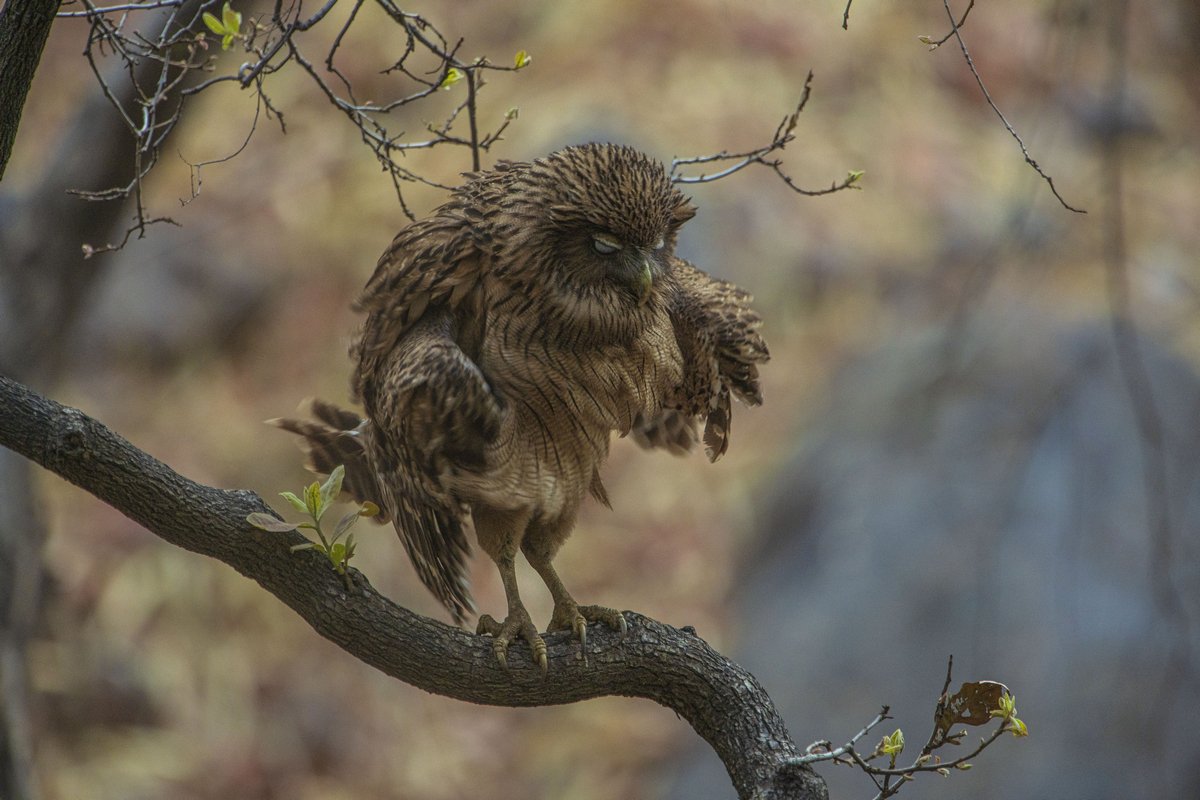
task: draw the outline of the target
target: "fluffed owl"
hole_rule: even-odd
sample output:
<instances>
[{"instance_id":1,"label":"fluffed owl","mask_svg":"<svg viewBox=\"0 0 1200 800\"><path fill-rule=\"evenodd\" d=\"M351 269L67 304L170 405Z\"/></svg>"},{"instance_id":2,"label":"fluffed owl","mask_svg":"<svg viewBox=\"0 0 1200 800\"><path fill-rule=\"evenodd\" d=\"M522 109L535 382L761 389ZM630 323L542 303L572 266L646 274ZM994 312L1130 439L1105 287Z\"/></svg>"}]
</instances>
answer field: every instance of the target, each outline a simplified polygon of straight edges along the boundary
<instances>
[{"instance_id":1,"label":"fluffed owl","mask_svg":"<svg viewBox=\"0 0 1200 800\"><path fill-rule=\"evenodd\" d=\"M546 583L555 603L548 630L569 630L586 644L587 624L596 620L624 632L625 620L615 609L577 604L551 565L587 494L608 505L601 474L612 432L681 454L701 440L712 461L727 449L733 397L753 406L762 402L757 369L769 356L747 293L674 256L677 233L696 212L659 163L629 146L591 144L569 147L532 162L500 162L491 170L470 174L435 213L402 229L382 256L356 305L367 316L353 348L353 397L365 408L365 417L320 401L313 403L314 421L280 420L277 424L302 436L316 472L346 466L344 489L360 501L373 500L394 525L422 581L459 622L473 608L466 579L469 529L499 569L509 606L503 623L483 614L477 632L491 635L498 660L507 665L509 643L520 637L530 644L533 662L546 669L546 647L519 596L514 562L521 553Z\"/></svg>"}]
</instances>

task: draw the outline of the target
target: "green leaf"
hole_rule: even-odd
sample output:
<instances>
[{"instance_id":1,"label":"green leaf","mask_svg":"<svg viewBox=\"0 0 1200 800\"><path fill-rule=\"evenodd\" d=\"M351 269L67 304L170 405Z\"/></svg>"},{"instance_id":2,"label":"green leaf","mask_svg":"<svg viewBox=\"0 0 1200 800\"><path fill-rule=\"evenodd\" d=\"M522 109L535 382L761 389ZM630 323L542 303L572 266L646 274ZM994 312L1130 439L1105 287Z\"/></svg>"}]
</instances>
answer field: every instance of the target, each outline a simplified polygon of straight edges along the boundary
<instances>
[{"instance_id":1,"label":"green leaf","mask_svg":"<svg viewBox=\"0 0 1200 800\"><path fill-rule=\"evenodd\" d=\"M320 494L322 506L322 511L335 501L340 494L345 472L344 465L339 465L332 470L327 479L321 487Z\"/></svg>"},{"instance_id":2,"label":"green leaf","mask_svg":"<svg viewBox=\"0 0 1200 800\"><path fill-rule=\"evenodd\" d=\"M321 546L313 542L305 542L305 543L294 545L289 548L292 553L307 550L315 549L322 550Z\"/></svg>"},{"instance_id":3,"label":"green leaf","mask_svg":"<svg viewBox=\"0 0 1200 800\"><path fill-rule=\"evenodd\" d=\"M325 510L322 504L321 487L316 481L305 488L304 497L305 509L308 514L318 521Z\"/></svg>"},{"instance_id":4,"label":"green leaf","mask_svg":"<svg viewBox=\"0 0 1200 800\"><path fill-rule=\"evenodd\" d=\"M448 70L439 87L439 88L448 90L454 85L462 80L465 76L465 72L459 68L453 67Z\"/></svg>"},{"instance_id":5,"label":"green leaf","mask_svg":"<svg viewBox=\"0 0 1200 800\"><path fill-rule=\"evenodd\" d=\"M223 36L222 41L222 50L229 50L232 46L234 38L234 34L228 34L228 33Z\"/></svg>"},{"instance_id":6,"label":"green leaf","mask_svg":"<svg viewBox=\"0 0 1200 800\"><path fill-rule=\"evenodd\" d=\"M358 519L360 515L359 511L355 510L348 513L339 520L331 535L331 540L335 541L348 531Z\"/></svg>"},{"instance_id":7,"label":"green leaf","mask_svg":"<svg viewBox=\"0 0 1200 800\"><path fill-rule=\"evenodd\" d=\"M359 516L364 517L372 517L377 516L380 512L379 506L372 502L366 500L361 506L358 512Z\"/></svg>"},{"instance_id":8,"label":"green leaf","mask_svg":"<svg viewBox=\"0 0 1200 800\"><path fill-rule=\"evenodd\" d=\"M223 35L225 31L223 24L216 16L209 12L204 12L202 18L205 24L214 34Z\"/></svg>"},{"instance_id":9,"label":"green leaf","mask_svg":"<svg viewBox=\"0 0 1200 800\"><path fill-rule=\"evenodd\" d=\"M235 34L239 32L242 22L242 14L233 10L228 2L223 5L222 16L222 20L226 34Z\"/></svg>"},{"instance_id":10,"label":"green leaf","mask_svg":"<svg viewBox=\"0 0 1200 800\"><path fill-rule=\"evenodd\" d=\"M307 507L304 501L292 492L285 491L285 492L280 493L280 496L290 503L299 513L307 513Z\"/></svg>"},{"instance_id":11,"label":"green leaf","mask_svg":"<svg viewBox=\"0 0 1200 800\"><path fill-rule=\"evenodd\" d=\"M997 707L989 712L991 717L999 717L1009 721L1016 713L1015 704L1015 696L1009 692L1005 691L999 698Z\"/></svg>"},{"instance_id":12,"label":"green leaf","mask_svg":"<svg viewBox=\"0 0 1200 800\"><path fill-rule=\"evenodd\" d=\"M905 743L904 736L901 729L897 729L894 733L884 737L880 747L880 752L889 755L893 760L903 751Z\"/></svg>"},{"instance_id":13,"label":"green leaf","mask_svg":"<svg viewBox=\"0 0 1200 800\"><path fill-rule=\"evenodd\" d=\"M514 65L516 69L521 69L529 65L532 60L531 56L526 51L522 49L515 54Z\"/></svg>"},{"instance_id":14,"label":"green leaf","mask_svg":"<svg viewBox=\"0 0 1200 800\"><path fill-rule=\"evenodd\" d=\"M329 549L328 554L331 561L336 566L340 566L344 565L346 558L346 547L344 543L338 542L333 544Z\"/></svg>"},{"instance_id":15,"label":"green leaf","mask_svg":"<svg viewBox=\"0 0 1200 800\"><path fill-rule=\"evenodd\" d=\"M262 530L273 532L287 532L295 530L299 524L286 522L270 514L262 512L256 512L249 514L246 518L247 522L253 526Z\"/></svg>"}]
</instances>

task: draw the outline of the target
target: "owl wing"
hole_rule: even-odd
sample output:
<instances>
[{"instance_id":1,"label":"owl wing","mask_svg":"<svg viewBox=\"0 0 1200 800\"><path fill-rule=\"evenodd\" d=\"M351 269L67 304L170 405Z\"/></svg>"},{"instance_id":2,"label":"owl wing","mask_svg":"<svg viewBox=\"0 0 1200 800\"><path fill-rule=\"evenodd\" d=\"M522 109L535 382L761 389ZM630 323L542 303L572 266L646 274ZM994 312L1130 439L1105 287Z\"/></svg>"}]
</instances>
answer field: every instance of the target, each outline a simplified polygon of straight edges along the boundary
<instances>
[{"instance_id":1,"label":"owl wing","mask_svg":"<svg viewBox=\"0 0 1200 800\"><path fill-rule=\"evenodd\" d=\"M380 373L382 363L405 332L431 309L459 310L467 300L476 300L481 287L482 263L489 244L479 222L483 216L457 196L455 200L439 209L435 215L412 224L401 230L381 257L372 275L355 304L355 310L367 312L368 316L352 351L357 363L352 385L354 396L367 402L371 383Z\"/></svg>"},{"instance_id":2,"label":"owl wing","mask_svg":"<svg viewBox=\"0 0 1200 800\"><path fill-rule=\"evenodd\" d=\"M466 562L470 549L464 527L469 512L465 504L447 487L447 477L461 470L477 470L485 467L484 450L498 435L504 407L481 372L456 343L453 315L445 311L429 313L410 328L383 360L376 384L366 449L388 512L420 579L460 622L465 610L473 610L466 578Z\"/></svg>"},{"instance_id":3,"label":"owl wing","mask_svg":"<svg viewBox=\"0 0 1200 800\"><path fill-rule=\"evenodd\" d=\"M469 511L448 487L447 477L457 471L483 468L485 446L498 435L503 406L471 356L472 328L480 323L481 253L465 208L447 205L434 216L403 229L381 259L356 306L369 313L353 350L357 362L353 387L371 422L364 433L366 454L379 483L380 497L421 580L460 622L472 605L465 574L469 546L464 527Z\"/></svg>"},{"instance_id":4,"label":"owl wing","mask_svg":"<svg viewBox=\"0 0 1200 800\"><path fill-rule=\"evenodd\" d=\"M668 291L668 307L682 359L684 374L682 383L666 399L663 412L652 418L641 420L633 433L635 440L644 445L664 447L673 452L685 452L695 440L697 420L704 420L703 440L709 460L714 461L727 451L731 419L731 395L749 405L759 405L762 401L757 365L769 360L767 345L758 331L762 320L750 306L751 295L733 284L713 278L686 261L676 258L672 267L673 282Z\"/></svg>"}]
</instances>

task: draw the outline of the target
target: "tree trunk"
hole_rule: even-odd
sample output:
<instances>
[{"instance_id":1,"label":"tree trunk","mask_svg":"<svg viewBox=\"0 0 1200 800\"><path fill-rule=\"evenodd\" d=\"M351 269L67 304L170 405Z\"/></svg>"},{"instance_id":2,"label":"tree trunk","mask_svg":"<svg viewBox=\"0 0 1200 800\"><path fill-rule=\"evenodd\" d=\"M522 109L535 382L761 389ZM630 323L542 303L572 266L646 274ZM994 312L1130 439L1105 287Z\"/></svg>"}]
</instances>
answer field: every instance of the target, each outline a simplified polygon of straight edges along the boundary
<instances>
[{"instance_id":1,"label":"tree trunk","mask_svg":"<svg viewBox=\"0 0 1200 800\"><path fill-rule=\"evenodd\" d=\"M7 0L0 12L0 181L2 179L11 154L27 94L38 65L59 5L58 0Z\"/></svg>"}]
</instances>

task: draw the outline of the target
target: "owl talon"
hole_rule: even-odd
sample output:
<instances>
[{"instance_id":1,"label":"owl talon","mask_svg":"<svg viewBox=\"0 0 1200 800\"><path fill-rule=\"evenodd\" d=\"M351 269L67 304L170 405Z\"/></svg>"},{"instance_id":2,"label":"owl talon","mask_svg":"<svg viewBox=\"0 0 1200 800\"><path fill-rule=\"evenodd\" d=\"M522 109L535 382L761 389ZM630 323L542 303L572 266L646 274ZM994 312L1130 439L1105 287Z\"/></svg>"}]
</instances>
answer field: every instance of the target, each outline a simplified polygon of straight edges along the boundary
<instances>
[{"instance_id":1,"label":"owl talon","mask_svg":"<svg viewBox=\"0 0 1200 800\"><path fill-rule=\"evenodd\" d=\"M504 669L509 670L507 659L508 647L515 637L523 638L531 647L531 659L541 670L544 675L548 669L548 661L547 648L524 608L519 607L511 611L503 623L498 623L492 616L485 614L480 616L476 631L477 635L491 635L494 639L492 646L497 660Z\"/></svg>"},{"instance_id":2,"label":"owl talon","mask_svg":"<svg viewBox=\"0 0 1200 800\"><path fill-rule=\"evenodd\" d=\"M622 613L607 607L593 605L579 606L572 599L557 602L548 630L571 630L586 652L587 634L587 623L592 622L602 622L619 633L622 640L627 632L627 623Z\"/></svg>"}]
</instances>

